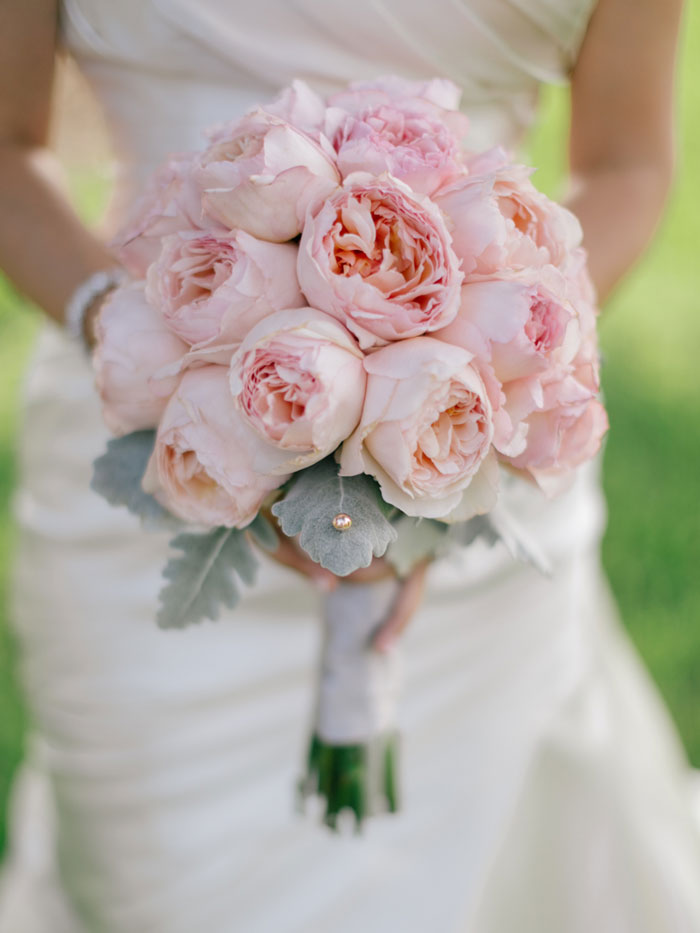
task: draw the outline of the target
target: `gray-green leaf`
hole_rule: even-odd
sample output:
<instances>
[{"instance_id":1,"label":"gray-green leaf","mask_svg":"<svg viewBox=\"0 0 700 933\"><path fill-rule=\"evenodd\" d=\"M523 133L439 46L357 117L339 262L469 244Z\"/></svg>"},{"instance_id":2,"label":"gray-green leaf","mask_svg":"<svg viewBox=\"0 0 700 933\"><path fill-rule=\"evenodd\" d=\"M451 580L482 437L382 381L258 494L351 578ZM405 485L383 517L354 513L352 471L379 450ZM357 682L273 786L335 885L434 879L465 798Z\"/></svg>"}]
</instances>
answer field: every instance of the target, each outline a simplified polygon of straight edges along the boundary
<instances>
[{"instance_id":1,"label":"gray-green leaf","mask_svg":"<svg viewBox=\"0 0 700 933\"><path fill-rule=\"evenodd\" d=\"M231 609L239 602L240 594L235 575L249 585L254 581L257 563L244 531L221 527L205 534L179 534L171 543L171 547L180 550L182 554L169 560L163 575L169 581L160 592L161 605L157 620L160 628L179 628L199 622L203 619L218 619L221 606Z\"/></svg>"},{"instance_id":2,"label":"gray-green leaf","mask_svg":"<svg viewBox=\"0 0 700 933\"><path fill-rule=\"evenodd\" d=\"M387 558L400 576L405 576L422 560L438 556L448 549L450 542L448 536L449 526L442 522L424 518L420 519L402 515L393 522L397 532L397 539L388 546Z\"/></svg>"},{"instance_id":3,"label":"gray-green leaf","mask_svg":"<svg viewBox=\"0 0 700 933\"><path fill-rule=\"evenodd\" d=\"M247 526L246 530L251 534L256 544L264 550L271 551L275 551L279 543L278 535L270 521L260 511L251 524Z\"/></svg>"},{"instance_id":4,"label":"gray-green leaf","mask_svg":"<svg viewBox=\"0 0 700 933\"><path fill-rule=\"evenodd\" d=\"M372 478L364 474L348 477L339 477L337 464L332 458L328 458L298 473L284 498L273 505L272 512L279 518L283 532L290 536L299 535L299 543L312 559L338 576L345 576L362 567L368 566L374 556L383 556L390 542L396 539L396 531L385 515L378 486ZM343 512L352 518L352 527L339 532L333 525L333 518Z\"/></svg>"},{"instance_id":5,"label":"gray-green leaf","mask_svg":"<svg viewBox=\"0 0 700 933\"><path fill-rule=\"evenodd\" d=\"M448 525L438 521L426 519L416 519L403 515L394 522L398 532L398 539L389 548L387 557L400 575L405 575L421 560L428 557L437 559L456 547L467 548L478 539L490 547L501 541L513 558L522 562L529 563L545 575L551 575L551 566L546 556L536 542L500 504L486 515L478 515L466 521Z\"/></svg>"},{"instance_id":6,"label":"gray-green leaf","mask_svg":"<svg viewBox=\"0 0 700 933\"><path fill-rule=\"evenodd\" d=\"M106 499L112 505L125 507L141 518L144 527L154 530L166 528L173 529L180 527L182 523L161 506L153 496L143 491L141 482L154 445L155 431L145 429L108 441L106 452L94 461L91 488Z\"/></svg>"}]
</instances>

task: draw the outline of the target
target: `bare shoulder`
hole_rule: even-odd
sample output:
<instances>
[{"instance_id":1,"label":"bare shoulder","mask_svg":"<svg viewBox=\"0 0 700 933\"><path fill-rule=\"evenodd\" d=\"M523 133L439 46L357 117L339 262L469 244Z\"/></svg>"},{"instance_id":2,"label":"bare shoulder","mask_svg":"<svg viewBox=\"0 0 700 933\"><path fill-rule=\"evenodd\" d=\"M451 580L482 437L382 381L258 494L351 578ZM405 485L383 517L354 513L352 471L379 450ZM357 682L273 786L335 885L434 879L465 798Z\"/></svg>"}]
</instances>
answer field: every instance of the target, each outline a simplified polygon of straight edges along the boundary
<instances>
[{"instance_id":1,"label":"bare shoulder","mask_svg":"<svg viewBox=\"0 0 700 933\"><path fill-rule=\"evenodd\" d=\"M40 146L44 142L49 120L50 99L55 57L58 7L57 0L4 0L0 5L0 141Z\"/></svg>"}]
</instances>

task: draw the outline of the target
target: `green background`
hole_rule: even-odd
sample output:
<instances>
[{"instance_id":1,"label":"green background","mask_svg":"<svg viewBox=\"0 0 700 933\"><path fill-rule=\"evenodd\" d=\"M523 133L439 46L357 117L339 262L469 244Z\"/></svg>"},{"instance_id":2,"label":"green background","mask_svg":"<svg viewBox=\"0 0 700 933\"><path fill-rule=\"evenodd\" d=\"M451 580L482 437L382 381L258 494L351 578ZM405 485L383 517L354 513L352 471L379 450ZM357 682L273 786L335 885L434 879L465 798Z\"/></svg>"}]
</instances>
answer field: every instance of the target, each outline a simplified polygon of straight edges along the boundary
<instances>
[{"instance_id":1,"label":"green background","mask_svg":"<svg viewBox=\"0 0 700 933\"><path fill-rule=\"evenodd\" d=\"M692 762L700 767L700 450L700 258L700 30L700 3L689 5L679 61L679 163L676 183L664 222L653 247L606 308L601 328L605 356L604 387L612 426L605 454L605 487L609 504L609 525L603 548L604 561L627 627L667 701L680 730ZM0 686L0 852L5 842L4 810L12 773L19 759L26 717L16 681L17 653L7 626L8 579L13 537L8 506L15 477L14 457L22 373L39 318L0 278ZM545 89L538 125L528 146L531 163L540 166L535 182L546 191L557 193L565 170L567 95L565 89ZM89 221L98 216L106 196L105 184L100 178L77 175L71 180L82 212Z\"/></svg>"}]
</instances>

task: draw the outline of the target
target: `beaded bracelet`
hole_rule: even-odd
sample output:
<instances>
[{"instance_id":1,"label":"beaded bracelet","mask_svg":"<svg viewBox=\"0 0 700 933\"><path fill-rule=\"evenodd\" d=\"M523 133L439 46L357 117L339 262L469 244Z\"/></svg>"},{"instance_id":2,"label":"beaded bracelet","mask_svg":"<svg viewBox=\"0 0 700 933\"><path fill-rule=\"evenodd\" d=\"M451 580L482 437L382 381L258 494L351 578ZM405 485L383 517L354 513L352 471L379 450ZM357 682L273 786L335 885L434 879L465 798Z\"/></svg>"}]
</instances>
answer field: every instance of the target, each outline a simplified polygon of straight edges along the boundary
<instances>
[{"instance_id":1,"label":"beaded bracelet","mask_svg":"<svg viewBox=\"0 0 700 933\"><path fill-rule=\"evenodd\" d=\"M85 345L85 350L89 349L85 342L84 328L87 311L96 300L120 284L124 279L124 271L118 267L106 270L101 270L91 275L78 285L65 306L64 319L64 325L67 332L72 338Z\"/></svg>"}]
</instances>

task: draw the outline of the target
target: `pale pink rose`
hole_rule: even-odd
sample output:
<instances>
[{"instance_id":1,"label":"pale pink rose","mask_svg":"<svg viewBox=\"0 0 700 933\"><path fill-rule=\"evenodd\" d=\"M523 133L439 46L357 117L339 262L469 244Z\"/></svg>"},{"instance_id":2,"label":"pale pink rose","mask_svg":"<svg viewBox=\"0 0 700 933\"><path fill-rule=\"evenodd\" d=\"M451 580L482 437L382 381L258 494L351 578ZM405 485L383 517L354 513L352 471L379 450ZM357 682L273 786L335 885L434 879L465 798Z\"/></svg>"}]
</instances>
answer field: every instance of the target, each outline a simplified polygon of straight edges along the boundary
<instances>
[{"instance_id":1,"label":"pale pink rose","mask_svg":"<svg viewBox=\"0 0 700 933\"><path fill-rule=\"evenodd\" d=\"M590 308L594 317L592 325L595 330L595 318L598 314L597 297L595 286L591 278L588 266L588 257L586 249L580 246L571 250L562 269L566 276L572 298L579 305L586 303Z\"/></svg>"},{"instance_id":2,"label":"pale pink rose","mask_svg":"<svg viewBox=\"0 0 700 933\"><path fill-rule=\"evenodd\" d=\"M153 175L143 195L136 202L125 224L112 241L112 246L120 260L135 278L144 278L148 267L159 255L161 237L185 230L219 230L221 225L208 218L203 218L200 192L192 177L193 156L189 154L171 155Z\"/></svg>"},{"instance_id":3,"label":"pale pink rose","mask_svg":"<svg viewBox=\"0 0 700 933\"><path fill-rule=\"evenodd\" d=\"M161 314L149 304L144 295L143 283L118 287L108 296L100 310L95 326L96 340L93 362L98 390L102 400L102 411L105 422L112 433L122 435L133 431L156 427L169 398L177 386L179 378L167 373L168 366L181 360L188 348L167 326Z\"/></svg>"},{"instance_id":4,"label":"pale pink rose","mask_svg":"<svg viewBox=\"0 0 700 933\"><path fill-rule=\"evenodd\" d=\"M368 375L365 402L359 427L342 447L340 460L342 476L367 472L377 479L385 500L410 515L452 520L463 520L492 508L497 498L497 467L491 447L493 428L488 395L467 351L428 337L420 337L394 343L367 356L364 364Z\"/></svg>"},{"instance_id":5,"label":"pale pink rose","mask_svg":"<svg viewBox=\"0 0 700 933\"><path fill-rule=\"evenodd\" d=\"M460 88L448 80L410 81L394 76L389 76L370 81L352 83L349 88L330 97L325 122L325 132L338 154L338 165L344 177L355 171L366 171L376 175L387 172L404 181L418 193L429 194L465 170L462 163L461 143L468 134L469 120L457 110L461 94Z\"/></svg>"},{"instance_id":6,"label":"pale pink rose","mask_svg":"<svg viewBox=\"0 0 700 933\"><path fill-rule=\"evenodd\" d=\"M445 122L411 100L406 103L391 102L368 105L354 116L338 108L331 108L327 111L325 131L337 154L338 166L343 177L362 170L377 175L387 172L409 185L414 191L429 195L453 177L463 172L459 142Z\"/></svg>"},{"instance_id":7,"label":"pale pink rose","mask_svg":"<svg viewBox=\"0 0 700 933\"><path fill-rule=\"evenodd\" d=\"M497 379L503 383L540 373L555 366L566 366L574 357L580 345L580 334L577 311L568 299L566 278L552 265L536 270L527 270L523 273L468 283L462 287L460 310L454 321L434 336L463 347L480 359L488 361Z\"/></svg>"},{"instance_id":8,"label":"pale pink rose","mask_svg":"<svg viewBox=\"0 0 700 933\"><path fill-rule=\"evenodd\" d=\"M230 228L238 227L263 240L282 242L292 239L300 233L309 203L331 192L338 185L340 178L332 158L317 141L279 117L257 110L231 126L218 129L211 145L199 157L195 174L203 193L204 213Z\"/></svg>"},{"instance_id":9,"label":"pale pink rose","mask_svg":"<svg viewBox=\"0 0 700 933\"><path fill-rule=\"evenodd\" d=\"M362 353L349 333L332 317L315 309L299 308L280 311L265 318L248 335L231 362L231 389L240 410L254 429L264 438L289 454L279 467L282 472L296 471L327 456L352 433L359 421L364 399L365 377Z\"/></svg>"},{"instance_id":10,"label":"pale pink rose","mask_svg":"<svg viewBox=\"0 0 700 933\"><path fill-rule=\"evenodd\" d=\"M587 261L587 253L584 248L580 247L571 252L564 266L564 272L566 280L567 295L576 308L583 341L591 342L594 353L597 354L597 321L600 311L597 301L597 294L589 272Z\"/></svg>"},{"instance_id":11,"label":"pale pink rose","mask_svg":"<svg viewBox=\"0 0 700 933\"><path fill-rule=\"evenodd\" d=\"M307 217L299 249L298 270L300 284L309 304L335 316L357 337L363 349L384 345L390 341L415 336L444 327L455 317L459 305L462 276L441 214L430 201L417 195L401 182L388 176L377 178L365 173L356 173L345 180L342 188L324 202L316 214Z\"/></svg>"},{"instance_id":12,"label":"pale pink rose","mask_svg":"<svg viewBox=\"0 0 700 933\"><path fill-rule=\"evenodd\" d=\"M316 139L320 136L325 117L326 107L324 100L304 82L300 80L295 80L281 92L279 96L270 104L264 107L265 112L278 117Z\"/></svg>"},{"instance_id":13,"label":"pale pink rose","mask_svg":"<svg viewBox=\"0 0 700 933\"><path fill-rule=\"evenodd\" d=\"M571 375L544 386L541 410L534 411L527 416L528 431L525 449L520 455L507 461L516 468L533 478L547 495L555 495L571 482L574 468L592 459L598 451L603 437L610 425L604 408L589 388Z\"/></svg>"},{"instance_id":14,"label":"pale pink rose","mask_svg":"<svg viewBox=\"0 0 700 933\"><path fill-rule=\"evenodd\" d=\"M276 117L315 139L319 142L327 108L324 100L303 81L295 79L290 85L286 86L274 100L262 107L255 106L236 121L224 121L210 126L206 134L211 145L227 141L237 134L237 129L241 122L258 115L262 112L273 117Z\"/></svg>"},{"instance_id":15,"label":"pale pink rose","mask_svg":"<svg viewBox=\"0 0 700 933\"><path fill-rule=\"evenodd\" d=\"M298 306L303 302L296 275L297 249L295 245L264 242L239 230L224 234L188 232L177 233L163 239L160 257L149 267L146 288L147 298L160 309L172 330L190 345L230 345L239 343L250 329L264 316L282 308Z\"/></svg>"},{"instance_id":16,"label":"pale pink rose","mask_svg":"<svg viewBox=\"0 0 700 933\"><path fill-rule=\"evenodd\" d=\"M225 526L243 528L253 520L267 495L285 482L288 476L270 474L269 467L278 463L276 451L263 441L241 416L232 399L229 387L229 373L226 367L213 365L187 371L162 416L153 453L143 480L143 488L154 495L166 509L186 521L209 527Z\"/></svg>"},{"instance_id":17,"label":"pale pink rose","mask_svg":"<svg viewBox=\"0 0 700 933\"><path fill-rule=\"evenodd\" d=\"M504 152L497 150L467 162L468 173L447 185L433 195L433 199L447 217L455 251L460 260L467 279L501 273L504 269L519 270L551 264L560 267L564 266L572 250L580 244L582 234L579 223L573 214L538 191L529 180L530 170L524 166L507 162Z\"/></svg>"},{"instance_id":18,"label":"pale pink rose","mask_svg":"<svg viewBox=\"0 0 700 933\"><path fill-rule=\"evenodd\" d=\"M433 78L426 81L404 79L393 74L372 80L353 82L349 84L348 88L329 97L328 106L339 107L351 113L357 113L368 105L390 101L422 101L440 111L458 111L462 91L457 85L448 79Z\"/></svg>"}]
</instances>

